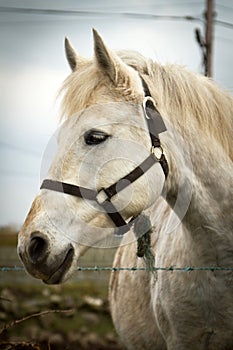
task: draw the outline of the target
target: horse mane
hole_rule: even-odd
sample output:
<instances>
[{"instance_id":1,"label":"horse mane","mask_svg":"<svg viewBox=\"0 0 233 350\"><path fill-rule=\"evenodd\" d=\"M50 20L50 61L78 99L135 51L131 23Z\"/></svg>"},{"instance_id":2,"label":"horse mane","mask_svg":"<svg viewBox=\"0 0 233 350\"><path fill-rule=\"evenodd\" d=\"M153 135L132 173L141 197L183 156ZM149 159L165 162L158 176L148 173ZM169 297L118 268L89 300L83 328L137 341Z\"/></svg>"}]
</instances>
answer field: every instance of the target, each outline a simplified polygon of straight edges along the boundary
<instances>
[{"instance_id":1,"label":"horse mane","mask_svg":"<svg viewBox=\"0 0 233 350\"><path fill-rule=\"evenodd\" d=\"M128 65L134 68L141 75L148 85L151 93L156 102L161 113L165 113L173 123L185 127L190 128L194 124L207 135L214 137L219 143L227 154L233 161L233 118L232 114L233 108L233 99L230 94L217 86L212 80L201 75L190 71L183 67L178 65L161 65L146 58L138 52L125 50L123 51L117 51L118 56ZM69 118L80 110L95 102L95 94L98 94L98 101L100 101L101 92L103 94L103 102L106 102L106 80L105 75L101 74L92 60L87 60L79 69L70 75L65 81L61 89L63 94L62 107L62 113L65 118ZM108 89L110 89L110 84L108 81Z\"/></svg>"}]
</instances>

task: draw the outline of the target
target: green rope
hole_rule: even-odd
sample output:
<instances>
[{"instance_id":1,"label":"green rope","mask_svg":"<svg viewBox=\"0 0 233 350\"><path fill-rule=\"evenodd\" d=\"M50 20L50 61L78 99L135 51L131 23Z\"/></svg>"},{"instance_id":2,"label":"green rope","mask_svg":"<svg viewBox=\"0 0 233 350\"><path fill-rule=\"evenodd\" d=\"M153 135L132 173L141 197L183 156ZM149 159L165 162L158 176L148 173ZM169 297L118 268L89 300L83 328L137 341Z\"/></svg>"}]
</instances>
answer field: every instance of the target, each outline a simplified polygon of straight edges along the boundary
<instances>
[{"instance_id":1,"label":"green rope","mask_svg":"<svg viewBox=\"0 0 233 350\"><path fill-rule=\"evenodd\" d=\"M149 217L143 214L139 215L134 224L134 233L137 239L137 256L142 258L143 256L146 265L146 269L149 271L153 271L155 259L154 256L151 246L151 239L152 227L151 222Z\"/></svg>"}]
</instances>

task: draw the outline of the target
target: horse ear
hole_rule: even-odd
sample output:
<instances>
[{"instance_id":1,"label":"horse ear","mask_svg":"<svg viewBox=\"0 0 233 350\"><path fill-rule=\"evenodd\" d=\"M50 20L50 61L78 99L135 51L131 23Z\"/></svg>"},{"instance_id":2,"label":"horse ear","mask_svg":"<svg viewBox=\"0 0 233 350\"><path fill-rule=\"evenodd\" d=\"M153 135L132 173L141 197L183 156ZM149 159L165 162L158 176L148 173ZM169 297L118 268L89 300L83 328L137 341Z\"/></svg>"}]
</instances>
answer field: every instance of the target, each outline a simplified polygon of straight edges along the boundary
<instances>
[{"instance_id":1,"label":"horse ear","mask_svg":"<svg viewBox=\"0 0 233 350\"><path fill-rule=\"evenodd\" d=\"M112 56L112 53L110 53L103 41L101 37L95 29L93 29L94 45L95 56L99 67L103 72L109 76L113 83L116 83L116 69L114 60Z\"/></svg>"},{"instance_id":2,"label":"horse ear","mask_svg":"<svg viewBox=\"0 0 233 350\"><path fill-rule=\"evenodd\" d=\"M93 29L94 44L94 48L96 60L99 67L104 74L107 75L114 84L116 86L119 84L125 85L124 84L128 79L130 67L129 67L113 52L108 49L103 41L101 37L95 29Z\"/></svg>"},{"instance_id":3,"label":"horse ear","mask_svg":"<svg viewBox=\"0 0 233 350\"><path fill-rule=\"evenodd\" d=\"M78 66L86 62L87 60L83 57L77 54L76 50L75 50L67 37L65 39L65 49L66 57L72 71L75 71Z\"/></svg>"}]
</instances>

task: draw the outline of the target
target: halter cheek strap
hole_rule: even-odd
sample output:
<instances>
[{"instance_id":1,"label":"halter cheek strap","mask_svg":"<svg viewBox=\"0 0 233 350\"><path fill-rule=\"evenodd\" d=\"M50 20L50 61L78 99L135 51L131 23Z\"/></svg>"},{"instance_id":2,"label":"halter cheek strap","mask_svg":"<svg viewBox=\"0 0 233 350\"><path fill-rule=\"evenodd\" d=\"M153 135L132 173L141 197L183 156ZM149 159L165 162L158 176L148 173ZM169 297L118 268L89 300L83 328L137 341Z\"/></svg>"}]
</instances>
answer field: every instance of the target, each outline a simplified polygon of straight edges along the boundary
<instances>
[{"instance_id":1,"label":"halter cheek strap","mask_svg":"<svg viewBox=\"0 0 233 350\"><path fill-rule=\"evenodd\" d=\"M58 181L46 179L42 182L41 189L46 189L64 193L97 202L104 210L114 223L118 229L116 233L120 237L129 230L135 220L135 216L128 222L127 223L115 207L111 201L111 198L134 182L150 169L154 164L159 162L164 172L165 178L167 178L169 170L167 161L164 155L160 142L159 133L166 131L166 127L160 114L157 109L151 96L147 85L142 78L142 81L146 97L143 102L143 107L151 141L151 153L143 162L129 173L110 186L97 191L79 186Z\"/></svg>"}]
</instances>

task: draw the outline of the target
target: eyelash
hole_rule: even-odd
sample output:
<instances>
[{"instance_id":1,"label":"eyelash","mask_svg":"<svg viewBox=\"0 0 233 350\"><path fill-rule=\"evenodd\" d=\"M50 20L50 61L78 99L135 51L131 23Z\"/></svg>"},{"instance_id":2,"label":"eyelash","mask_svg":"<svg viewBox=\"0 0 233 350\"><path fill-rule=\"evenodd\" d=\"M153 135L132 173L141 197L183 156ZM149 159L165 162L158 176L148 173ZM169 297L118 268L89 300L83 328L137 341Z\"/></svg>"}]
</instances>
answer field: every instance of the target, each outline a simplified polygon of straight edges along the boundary
<instances>
[{"instance_id":1,"label":"eyelash","mask_svg":"<svg viewBox=\"0 0 233 350\"><path fill-rule=\"evenodd\" d=\"M102 131L96 130L91 130L87 132L86 132L84 136L85 142L88 145L97 145L107 140L109 136L109 135Z\"/></svg>"}]
</instances>

